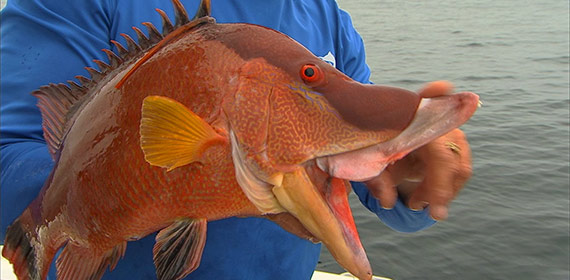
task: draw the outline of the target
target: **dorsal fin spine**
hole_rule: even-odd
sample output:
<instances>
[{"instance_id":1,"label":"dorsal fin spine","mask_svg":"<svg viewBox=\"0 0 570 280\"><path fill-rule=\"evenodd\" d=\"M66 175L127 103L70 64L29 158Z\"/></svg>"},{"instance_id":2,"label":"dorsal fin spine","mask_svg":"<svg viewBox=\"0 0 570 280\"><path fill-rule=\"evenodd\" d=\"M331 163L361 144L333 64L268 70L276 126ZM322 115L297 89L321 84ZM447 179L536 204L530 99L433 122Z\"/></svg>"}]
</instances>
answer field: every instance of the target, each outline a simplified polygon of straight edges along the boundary
<instances>
[{"instance_id":1,"label":"dorsal fin spine","mask_svg":"<svg viewBox=\"0 0 570 280\"><path fill-rule=\"evenodd\" d=\"M70 95L72 95L76 100L78 95L82 95L86 93L87 89L78 84L74 81L68 80L67 82L70 86L71 90Z\"/></svg>"},{"instance_id":2,"label":"dorsal fin spine","mask_svg":"<svg viewBox=\"0 0 570 280\"><path fill-rule=\"evenodd\" d=\"M145 34L137 27L132 27L132 28L135 32L137 35L137 39L138 43L142 49L147 49L151 44L149 40Z\"/></svg>"},{"instance_id":3,"label":"dorsal fin spine","mask_svg":"<svg viewBox=\"0 0 570 280\"><path fill-rule=\"evenodd\" d=\"M116 68L121 64L122 64L123 60L113 52L111 50L107 49L103 49L102 51L106 53L108 57L110 64L111 68L115 69Z\"/></svg>"},{"instance_id":4,"label":"dorsal fin spine","mask_svg":"<svg viewBox=\"0 0 570 280\"><path fill-rule=\"evenodd\" d=\"M111 44L112 42L116 47L119 53L119 55L122 59L126 59L128 57L129 53L129 51L121 44L117 41L115 40L111 40Z\"/></svg>"},{"instance_id":5,"label":"dorsal fin spine","mask_svg":"<svg viewBox=\"0 0 570 280\"><path fill-rule=\"evenodd\" d=\"M209 0L201 0L201 2L193 20L203 17L210 16L211 14L211 1Z\"/></svg>"},{"instance_id":6,"label":"dorsal fin spine","mask_svg":"<svg viewBox=\"0 0 570 280\"><path fill-rule=\"evenodd\" d=\"M156 10L159 14L161 16L163 29L162 30L162 35L165 36L172 32L174 30L174 26L172 24L170 20L164 11L160 9L156 9Z\"/></svg>"},{"instance_id":7,"label":"dorsal fin spine","mask_svg":"<svg viewBox=\"0 0 570 280\"><path fill-rule=\"evenodd\" d=\"M91 80L90 79L86 77L81 75L79 75L75 76L76 79L80 81L80 82L83 87L87 87L91 84Z\"/></svg>"},{"instance_id":8,"label":"dorsal fin spine","mask_svg":"<svg viewBox=\"0 0 570 280\"><path fill-rule=\"evenodd\" d=\"M102 74L102 73L91 67L85 67L86 71L87 70L91 77L91 80L97 81L101 79L103 75Z\"/></svg>"},{"instance_id":9,"label":"dorsal fin spine","mask_svg":"<svg viewBox=\"0 0 570 280\"><path fill-rule=\"evenodd\" d=\"M185 9L182 5L179 0L172 0L173 4L175 13L175 27L177 28L190 22L188 15Z\"/></svg>"},{"instance_id":10,"label":"dorsal fin spine","mask_svg":"<svg viewBox=\"0 0 570 280\"><path fill-rule=\"evenodd\" d=\"M124 37L127 43L127 45L129 53L129 58L133 56L134 56L142 51L141 47L128 35L124 33L123 33L119 35L122 35L120 36Z\"/></svg>"},{"instance_id":11,"label":"dorsal fin spine","mask_svg":"<svg viewBox=\"0 0 570 280\"><path fill-rule=\"evenodd\" d=\"M147 28L149 39L151 45L154 45L164 38L163 37L161 34L152 23L148 22L143 22L142 24Z\"/></svg>"},{"instance_id":12,"label":"dorsal fin spine","mask_svg":"<svg viewBox=\"0 0 570 280\"><path fill-rule=\"evenodd\" d=\"M100 60L93 60L98 66L101 71L101 72L103 75L107 73L111 70L112 70L111 66L104 62Z\"/></svg>"}]
</instances>

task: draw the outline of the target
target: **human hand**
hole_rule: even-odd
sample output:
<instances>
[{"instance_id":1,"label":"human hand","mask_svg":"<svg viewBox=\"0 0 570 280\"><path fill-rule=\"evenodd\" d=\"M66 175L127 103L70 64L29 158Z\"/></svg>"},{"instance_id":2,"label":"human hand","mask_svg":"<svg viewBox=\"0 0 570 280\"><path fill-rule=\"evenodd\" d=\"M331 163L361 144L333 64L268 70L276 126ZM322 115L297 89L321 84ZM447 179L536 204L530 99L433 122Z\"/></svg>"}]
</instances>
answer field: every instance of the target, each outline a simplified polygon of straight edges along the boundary
<instances>
[{"instance_id":1,"label":"human hand","mask_svg":"<svg viewBox=\"0 0 570 280\"><path fill-rule=\"evenodd\" d=\"M457 195L472 174L471 151L464 133L458 128L417 149L393 164L388 166L380 175L365 182L372 195L379 200L383 208L394 208L398 195L409 208L419 210L429 206L430 215L437 220L447 219L448 213L448 205ZM433 97L450 93L453 88L449 82L438 81L427 85L419 94L423 97Z\"/></svg>"},{"instance_id":2,"label":"human hand","mask_svg":"<svg viewBox=\"0 0 570 280\"><path fill-rule=\"evenodd\" d=\"M400 160L389 166L377 177L365 182L374 197L378 198L383 208L392 208L395 204L398 195L410 209L422 209L429 205L430 215L436 220L446 219L448 214L448 205L457 195L472 174L471 153L469 145L463 132L458 128L449 133L419 148Z\"/></svg>"}]
</instances>

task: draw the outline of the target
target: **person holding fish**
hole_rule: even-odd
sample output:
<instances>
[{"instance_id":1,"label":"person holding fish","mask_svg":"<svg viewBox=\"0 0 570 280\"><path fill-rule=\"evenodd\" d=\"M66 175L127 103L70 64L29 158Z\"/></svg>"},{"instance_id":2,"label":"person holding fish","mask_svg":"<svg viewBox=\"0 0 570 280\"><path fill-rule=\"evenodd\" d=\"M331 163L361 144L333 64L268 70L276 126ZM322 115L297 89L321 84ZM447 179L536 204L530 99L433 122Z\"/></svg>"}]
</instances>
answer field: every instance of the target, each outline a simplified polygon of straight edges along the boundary
<instances>
[{"instance_id":1,"label":"person holding fish","mask_svg":"<svg viewBox=\"0 0 570 280\"><path fill-rule=\"evenodd\" d=\"M363 280L371 277L372 273L357 235L345 194L351 187L365 205L390 227L403 233L422 230L448 217L448 206L471 176L471 156L466 137L457 127L471 117L478 99L473 93L453 94L450 82L431 82L416 93L392 87L370 84L363 43L346 12L340 10L335 1L215 1L173 1L175 9L164 1L74 1L64 4L35 0L26 2L10 1L2 13L1 195L3 255L14 263L19 277L56 279L56 266L61 279L309 279L317 264L321 246L310 241L322 241L341 265ZM83 67L98 65L101 72L88 67L91 78L79 77L80 84L39 86L65 82L83 71ZM192 190L191 194L167 188L179 180ZM141 22L149 30L145 36L137 27ZM330 128L328 134L309 129ZM440 134L424 133L428 127ZM188 134L173 133L180 127ZM179 49L192 53L191 57L180 53ZM181 43L186 35L192 44ZM185 12L197 15L189 20ZM163 25L162 34L154 27Z\"/></svg>"}]
</instances>

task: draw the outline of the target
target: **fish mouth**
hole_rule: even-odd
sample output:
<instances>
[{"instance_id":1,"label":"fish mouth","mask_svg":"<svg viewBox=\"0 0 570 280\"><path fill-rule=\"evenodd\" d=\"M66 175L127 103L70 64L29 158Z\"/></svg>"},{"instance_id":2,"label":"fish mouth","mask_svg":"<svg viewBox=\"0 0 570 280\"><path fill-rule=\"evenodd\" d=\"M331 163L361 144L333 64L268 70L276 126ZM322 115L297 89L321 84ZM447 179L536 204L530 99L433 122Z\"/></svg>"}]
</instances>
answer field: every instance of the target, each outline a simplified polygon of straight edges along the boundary
<instances>
[{"instance_id":1,"label":"fish mouth","mask_svg":"<svg viewBox=\"0 0 570 280\"><path fill-rule=\"evenodd\" d=\"M286 172L262 179L246 164L247 158L239 147L234 133L229 133L232 144L232 151L237 181L247 197L257 208L261 214L272 220L288 231L313 242L323 242L341 266L360 279L371 279L372 275L371 267L360 241L348 202L348 194L350 187L348 181L332 177L318 168L315 159L309 160L298 166L295 170Z\"/></svg>"},{"instance_id":2,"label":"fish mouth","mask_svg":"<svg viewBox=\"0 0 570 280\"><path fill-rule=\"evenodd\" d=\"M469 91L455 94L422 99L415 115L410 124L397 136L387 141L355 150L316 158L317 165L324 171L334 177L354 181L365 181L377 176L384 170L386 166L402 158L412 151L440 137L463 124L474 114L479 104L479 96Z\"/></svg>"},{"instance_id":3,"label":"fish mouth","mask_svg":"<svg viewBox=\"0 0 570 280\"><path fill-rule=\"evenodd\" d=\"M350 151L312 158L299 165L295 170L272 176L271 180L257 178L253 173L247 175L248 170L237 170L245 166L242 154L234 152L234 162L241 162L242 167L236 167L237 173L245 173L237 176L240 184L252 202L265 214L287 212L296 218L284 228L294 233L303 232L305 238L314 241L322 241L340 265L359 279L372 279L371 267L359 238L348 201L350 186L349 180L357 181L369 179L381 173L387 165L403 157L413 150L437 138L458 127L469 119L477 108L479 98L475 94L467 92L450 95L422 99L413 120L400 134L389 141ZM232 135L232 142L236 141Z\"/></svg>"}]
</instances>

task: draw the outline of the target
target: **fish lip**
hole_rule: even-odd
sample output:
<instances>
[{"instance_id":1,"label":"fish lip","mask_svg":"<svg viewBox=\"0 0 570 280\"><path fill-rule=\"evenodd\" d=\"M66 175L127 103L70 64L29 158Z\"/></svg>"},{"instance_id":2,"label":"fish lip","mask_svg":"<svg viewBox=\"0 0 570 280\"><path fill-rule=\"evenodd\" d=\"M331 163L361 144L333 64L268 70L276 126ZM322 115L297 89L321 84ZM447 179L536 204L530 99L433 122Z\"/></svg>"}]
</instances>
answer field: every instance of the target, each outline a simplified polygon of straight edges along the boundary
<instances>
[{"instance_id":1,"label":"fish lip","mask_svg":"<svg viewBox=\"0 0 570 280\"><path fill-rule=\"evenodd\" d=\"M318 167L333 177L354 181L365 181L377 176L384 170L386 166L402 158L412 151L443 135L465 123L477 110L479 103L479 96L471 92L462 92L454 94L422 99L413 120L401 133L388 141L371 145L357 149L315 158Z\"/></svg>"},{"instance_id":2,"label":"fish lip","mask_svg":"<svg viewBox=\"0 0 570 280\"><path fill-rule=\"evenodd\" d=\"M367 279L373 274L368 259L360 241L348 202L349 182L336 178L329 179L329 175L316 168L312 169L310 165L305 165L285 175L282 185L273 187L273 192L284 208L298 219L302 226L314 236L320 239L327 247L338 263L353 274L359 276L359 279ZM311 169L317 172L313 173Z\"/></svg>"}]
</instances>

